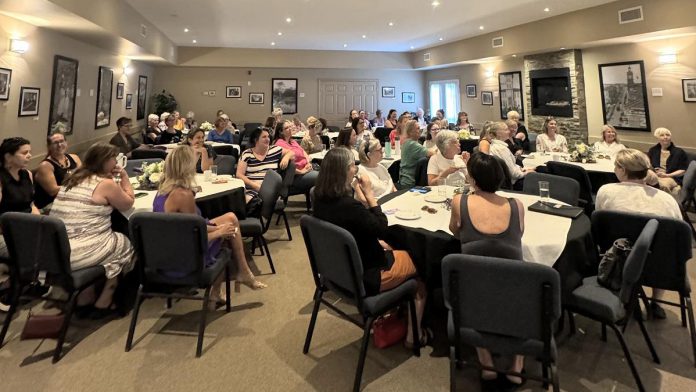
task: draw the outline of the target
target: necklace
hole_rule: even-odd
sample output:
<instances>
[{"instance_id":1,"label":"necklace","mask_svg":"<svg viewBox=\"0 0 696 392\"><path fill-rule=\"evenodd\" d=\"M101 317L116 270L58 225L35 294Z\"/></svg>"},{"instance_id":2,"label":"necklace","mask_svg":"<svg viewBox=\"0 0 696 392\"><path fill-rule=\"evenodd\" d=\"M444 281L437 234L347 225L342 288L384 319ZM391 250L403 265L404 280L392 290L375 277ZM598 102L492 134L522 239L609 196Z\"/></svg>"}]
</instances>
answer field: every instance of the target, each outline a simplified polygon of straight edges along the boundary
<instances>
[{"instance_id":1,"label":"necklace","mask_svg":"<svg viewBox=\"0 0 696 392\"><path fill-rule=\"evenodd\" d=\"M63 168L67 168L70 166L70 162L66 154L64 157L64 161L62 162L51 156L49 156L49 159L54 162L60 167Z\"/></svg>"}]
</instances>

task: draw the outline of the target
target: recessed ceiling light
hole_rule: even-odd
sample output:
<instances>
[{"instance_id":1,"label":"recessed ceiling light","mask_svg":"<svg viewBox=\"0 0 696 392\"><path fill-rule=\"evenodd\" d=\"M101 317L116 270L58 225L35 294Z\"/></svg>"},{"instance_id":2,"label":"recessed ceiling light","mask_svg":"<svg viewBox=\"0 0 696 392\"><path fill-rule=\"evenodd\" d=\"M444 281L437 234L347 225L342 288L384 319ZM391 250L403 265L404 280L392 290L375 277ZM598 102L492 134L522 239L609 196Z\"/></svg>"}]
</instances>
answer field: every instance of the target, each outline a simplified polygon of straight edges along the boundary
<instances>
[{"instance_id":1,"label":"recessed ceiling light","mask_svg":"<svg viewBox=\"0 0 696 392\"><path fill-rule=\"evenodd\" d=\"M414 46L410 46L410 48L412 51L415 47Z\"/></svg>"},{"instance_id":2,"label":"recessed ceiling light","mask_svg":"<svg viewBox=\"0 0 696 392\"><path fill-rule=\"evenodd\" d=\"M437 0L433 0L435 1L432 1L431 5L434 7L436 7L440 5L440 2Z\"/></svg>"},{"instance_id":3,"label":"recessed ceiling light","mask_svg":"<svg viewBox=\"0 0 696 392\"><path fill-rule=\"evenodd\" d=\"M389 22L388 25L389 26L391 27L394 26L394 22Z\"/></svg>"},{"instance_id":4,"label":"recessed ceiling light","mask_svg":"<svg viewBox=\"0 0 696 392\"><path fill-rule=\"evenodd\" d=\"M292 18L288 17L287 16L286 21L287 23L291 23L292 22Z\"/></svg>"},{"instance_id":5,"label":"recessed ceiling light","mask_svg":"<svg viewBox=\"0 0 696 392\"><path fill-rule=\"evenodd\" d=\"M547 6L546 9L545 7L543 11L546 12L550 12L550 10Z\"/></svg>"},{"instance_id":6,"label":"recessed ceiling light","mask_svg":"<svg viewBox=\"0 0 696 392\"><path fill-rule=\"evenodd\" d=\"M518 56L515 54L513 54L512 57L515 58Z\"/></svg>"},{"instance_id":7,"label":"recessed ceiling light","mask_svg":"<svg viewBox=\"0 0 696 392\"><path fill-rule=\"evenodd\" d=\"M440 36L439 41L443 41L444 39L445 38L441 37Z\"/></svg>"},{"instance_id":8,"label":"recessed ceiling light","mask_svg":"<svg viewBox=\"0 0 696 392\"><path fill-rule=\"evenodd\" d=\"M194 39L193 41L192 39L192 43L196 44L197 42L198 41Z\"/></svg>"},{"instance_id":9,"label":"recessed ceiling light","mask_svg":"<svg viewBox=\"0 0 696 392\"><path fill-rule=\"evenodd\" d=\"M565 47L561 47L560 50L565 50L566 48Z\"/></svg>"},{"instance_id":10,"label":"recessed ceiling light","mask_svg":"<svg viewBox=\"0 0 696 392\"><path fill-rule=\"evenodd\" d=\"M188 28L184 28L184 32L189 32L189 29Z\"/></svg>"},{"instance_id":11,"label":"recessed ceiling light","mask_svg":"<svg viewBox=\"0 0 696 392\"><path fill-rule=\"evenodd\" d=\"M366 35L362 35L363 40L364 39L368 37Z\"/></svg>"},{"instance_id":12,"label":"recessed ceiling light","mask_svg":"<svg viewBox=\"0 0 696 392\"><path fill-rule=\"evenodd\" d=\"M482 24L480 27L479 25L479 30L484 30L484 26Z\"/></svg>"},{"instance_id":13,"label":"recessed ceiling light","mask_svg":"<svg viewBox=\"0 0 696 392\"><path fill-rule=\"evenodd\" d=\"M271 42L270 44L271 46L275 46L277 44L275 42Z\"/></svg>"},{"instance_id":14,"label":"recessed ceiling light","mask_svg":"<svg viewBox=\"0 0 696 392\"><path fill-rule=\"evenodd\" d=\"M278 32L277 34L278 36L282 36L284 34L282 32Z\"/></svg>"},{"instance_id":15,"label":"recessed ceiling light","mask_svg":"<svg viewBox=\"0 0 696 392\"><path fill-rule=\"evenodd\" d=\"M344 48L347 48L348 46L347 42L346 44L345 42L343 45Z\"/></svg>"}]
</instances>

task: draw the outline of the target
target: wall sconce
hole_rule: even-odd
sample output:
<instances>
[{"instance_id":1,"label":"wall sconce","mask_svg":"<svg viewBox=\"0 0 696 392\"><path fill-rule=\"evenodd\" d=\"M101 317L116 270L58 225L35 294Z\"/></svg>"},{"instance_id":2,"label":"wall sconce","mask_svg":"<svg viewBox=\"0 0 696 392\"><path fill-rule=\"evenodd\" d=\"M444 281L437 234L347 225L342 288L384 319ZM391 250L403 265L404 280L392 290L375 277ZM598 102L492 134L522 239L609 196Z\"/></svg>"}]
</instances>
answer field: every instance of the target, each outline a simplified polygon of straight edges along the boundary
<instances>
[{"instance_id":1,"label":"wall sconce","mask_svg":"<svg viewBox=\"0 0 696 392\"><path fill-rule=\"evenodd\" d=\"M659 55L658 60L659 64L676 64L677 62L677 55L673 53L671 54L663 54Z\"/></svg>"},{"instance_id":2,"label":"wall sconce","mask_svg":"<svg viewBox=\"0 0 696 392\"><path fill-rule=\"evenodd\" d=\"M129 66L124 66L123 71L124 74L128 75L132 72L132 68Z\"/></svg>"},{"instance_id":3,"label":"wall sconce","mask_svg":"<svg viewBox=\"0 0 696 392\"><path fill-rule=\"evenodd\" d=\"M10 51L21 54L25 53L29 48L29 43L26 41L19 39L11 39L10 42Z\"/></svg>"},{"instance_id":4,"label":"wall sconce","mask_svg":"<svg viewBox=\"0 0 696 392\"><path fill-rule=\"evenodd\" d=\"M484 75L485 75L486 78L492 78L494 75L494 71L489 69L490 70L486 70Z\"/></svg>"}]
</instances>

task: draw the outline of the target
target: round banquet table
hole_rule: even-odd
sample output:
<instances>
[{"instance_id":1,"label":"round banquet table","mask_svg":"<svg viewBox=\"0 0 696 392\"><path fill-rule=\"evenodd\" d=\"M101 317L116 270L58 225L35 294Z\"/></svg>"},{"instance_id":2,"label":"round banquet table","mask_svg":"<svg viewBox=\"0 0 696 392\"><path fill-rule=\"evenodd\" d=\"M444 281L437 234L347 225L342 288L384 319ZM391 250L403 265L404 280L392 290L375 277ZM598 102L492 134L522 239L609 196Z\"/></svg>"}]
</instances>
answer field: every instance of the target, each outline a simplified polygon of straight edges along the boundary
<instances>
[{"instance_id":1,"label":"round banquet table","mask_svg":"<svg viewBox=\"0 0 696 392\"><path fill-rule=\"evenodd\" d=\"M424 229L397 225L388 226L387 234L384 240L396 249L407 250L412 258L420 276L424 279L429 291L442 287L440 266L442 258L449 254L461 252L459 239L450 234L443 231L432 231ZM583 214L571 222L565 247L553 266L559 273L561 280L562 294L565 296L580 285L584 277L596 274L598 262L598 255L591 236L591 227L589 218ZM401 190L385 196L379 200L379 204L383 204L403 194L409 190Z\"/></svg>"},{"instance_id":2,"label":"round banquet table","mask_svg":"<svg viewBox=\"0 0 696 392\"><path fill-rule=\"evenodd\" d=\"M586 170L591 184L593 193L596 193L602 185L619 182L614 172L614 160L599 158L596 163L586 163L586 164L564 160L561 161L563 162L582 167ZM562 159L567 159L570 154L558 153L553 154L536 152L526 156L522 162L524 167L528 168L532 168L541 166L545 166L548 161L553 160L555 155Z\"/></svg>"}]
</instances>

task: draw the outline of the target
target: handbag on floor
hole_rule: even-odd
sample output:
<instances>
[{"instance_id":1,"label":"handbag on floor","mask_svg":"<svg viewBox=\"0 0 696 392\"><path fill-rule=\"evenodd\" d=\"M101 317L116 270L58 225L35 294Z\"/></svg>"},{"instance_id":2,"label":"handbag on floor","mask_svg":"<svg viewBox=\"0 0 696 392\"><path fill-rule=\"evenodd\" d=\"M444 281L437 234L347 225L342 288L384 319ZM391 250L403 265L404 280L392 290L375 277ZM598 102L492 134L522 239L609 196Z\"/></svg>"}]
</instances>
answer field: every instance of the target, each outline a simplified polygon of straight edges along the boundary
<instances>
[{"instance_id":1,"label":"handbag on floor","mask_svg":"<svg viewBox=\"0 0 696 392\"><path fill-rule=\"evenodd\" d=\"M613 291L621 290L623 268L628 255L631 252L632 246L631 242L625 238L621 238L616 240L615 240L612 246L603 256L599 264L598 271L597 280L599 284Z\"/></svg>"},{"instance_id":2,"label":"handbag on floor","mask_svg":"<svg viewBox=\"0 0 696 392\"><path fill-rule=\"evenodd\" d=\"M20 338L21 340L32 339L57 339L64 321L64 314L49 315L41 314L37 315L29 311L29 314L23 328Z\"/></svg>"},{"instance_id":3,"label":"handbag on floor","mask_svg":"<svg viewBox=\"0 0 696 392\"><path fill-rule=\"evenodd\" d=\"M376 347L381 349L389 347L403 341L407 333L407 318L400 316L398 311L395 311L378 318L373 325L373 336L375 348Z\"/></svg>"}]
</instances>

